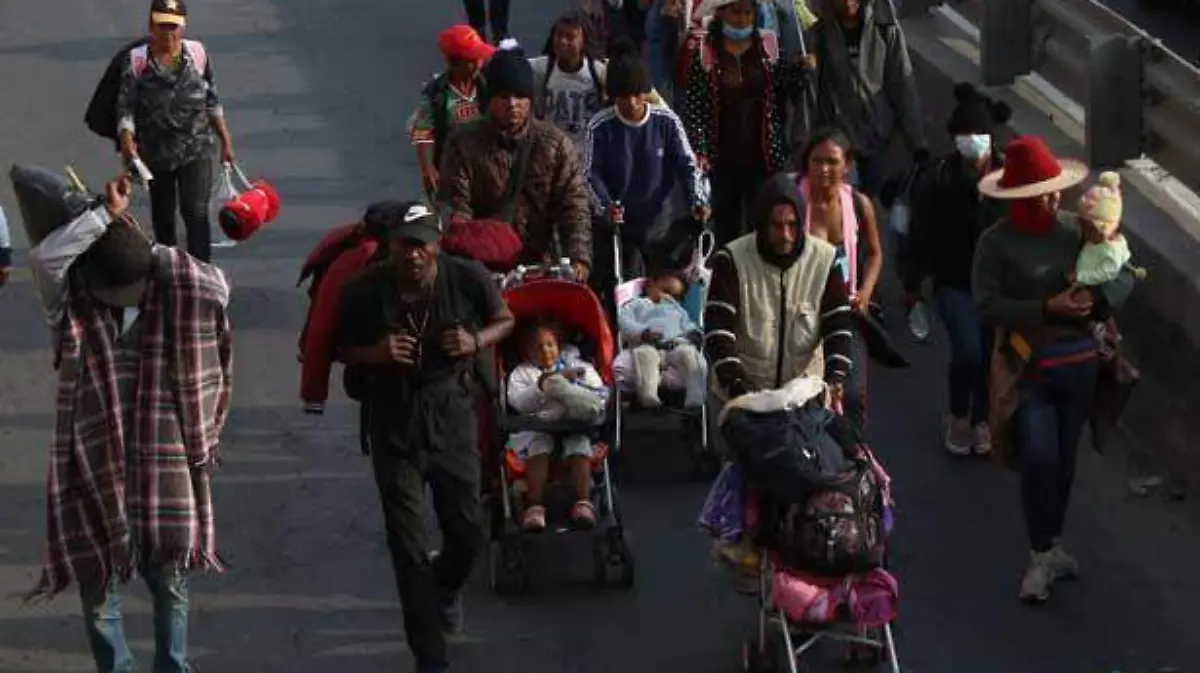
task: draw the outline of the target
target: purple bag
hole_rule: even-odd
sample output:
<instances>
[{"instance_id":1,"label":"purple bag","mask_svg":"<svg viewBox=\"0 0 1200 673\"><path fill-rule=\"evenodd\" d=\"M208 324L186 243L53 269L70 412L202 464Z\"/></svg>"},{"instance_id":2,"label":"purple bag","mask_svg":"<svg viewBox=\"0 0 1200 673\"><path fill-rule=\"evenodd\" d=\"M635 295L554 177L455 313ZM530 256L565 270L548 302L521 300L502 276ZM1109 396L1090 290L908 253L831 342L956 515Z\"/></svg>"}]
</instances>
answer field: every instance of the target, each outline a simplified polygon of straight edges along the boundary
<instances>
[{"instance_id":1,"label":"purple bag","mask_svg":"<svg viewBox=\"0 0 1200 673\"><path fill-rule=\"evenodd\" d=\"M743 478L739 469L731 462L727 462L713 483L700 513L698 521L699 525L714 537L727 542L732 542L739 538L744 531L743 510Z\"/></svg>"}]
</instances>

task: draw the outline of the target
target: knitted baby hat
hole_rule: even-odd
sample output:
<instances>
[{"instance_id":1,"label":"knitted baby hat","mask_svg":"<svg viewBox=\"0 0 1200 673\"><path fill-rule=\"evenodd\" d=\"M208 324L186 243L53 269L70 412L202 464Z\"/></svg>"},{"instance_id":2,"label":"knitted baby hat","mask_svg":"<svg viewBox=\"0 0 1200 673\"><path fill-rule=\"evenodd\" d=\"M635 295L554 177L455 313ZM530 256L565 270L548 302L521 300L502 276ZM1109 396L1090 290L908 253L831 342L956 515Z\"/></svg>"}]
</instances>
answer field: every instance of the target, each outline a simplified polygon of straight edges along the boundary
<instances>
[{"instance_id":1,"label":"knitted baby hat","mask_svg":"<svg viewBox=\"0 0 1200 673\"><path fill-rule=\"evenodd\" d=\"M1078 211L1081 216L1092 223L1107 236L1115 232L1120 222L1122 215L1122 197L1120 187L1120 177L1117 172L1107 171L1100 175L1097 184L1088 189L1080 199Z\"/></svg>"}]
</instances>

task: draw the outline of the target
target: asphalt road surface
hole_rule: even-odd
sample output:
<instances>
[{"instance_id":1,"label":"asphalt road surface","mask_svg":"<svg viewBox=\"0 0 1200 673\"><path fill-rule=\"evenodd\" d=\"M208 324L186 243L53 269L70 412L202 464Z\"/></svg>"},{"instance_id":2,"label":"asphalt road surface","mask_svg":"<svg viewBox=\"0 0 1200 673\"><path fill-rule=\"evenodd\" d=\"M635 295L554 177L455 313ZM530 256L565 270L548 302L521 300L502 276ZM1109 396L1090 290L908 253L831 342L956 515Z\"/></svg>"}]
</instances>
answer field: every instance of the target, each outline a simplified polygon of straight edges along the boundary
<instances>
[{"instance_id":1,"label":"asphalt road surface","mask_svg":"<svg viewBox=\"0 0 1200 673\"><path fill-rule=\"evenodd\" d=\"M285 199L282 219L252 241L217 255L235 285L231 312L237 340L235 405L223 443L227 462L217 482L220 550L232 566L227 576L195 580L190 645L199 670L223 672L356 673L408 671L409 665L369 467L358 453L352 408L339 400L322 419L300 413L294 343L305 303L293 285L302 258L323 229L354 218L371 199L416 196L421 188L402 127L423 79L439 66L433 35L456 18L457 3L350 0L210 0L194 4L192 34L208 44L244 168L274 181ZM1085 455L1067 542L1084 564L1085 577L1040 611L1022 607L1014 596L1026 555L1014 477L981 462L951 460L939 448L944 338L935 333L935 344L910 348L916 366L908 372L873 371L871 396L874 444L895 478L900 506L894 565L903 587L899 646L905 669L922 673L1156 673L1195 670L1200 644L1193 637L1200 585L1190 570L1200 552L1189 506L1127 500L1121 486L1121 461ZM641 419L629 448L641 457L639 476L623 488L630 539L639 563L637 588L626 593L586 587L587 553L548 554L543 588L523 598L500 600L488 594L480 572L468 590L468 633L454 647L455 670L473 672L601 673L727 673L737 665L739 640L752 626L753 602L736 594L707 558L707 542L693 524L707 486L690 479L675 425ZM26 276L19 276L0 293L0 590L0 672L53 673L93 671L74 595L31 607L7 596L33 586L44 529L44 472L52 415L53 384L47 338ZM72 163L96 186L117 167L108 148L80 124L84 103L113 50L143 26L143 2L84 0L70 4L0 0L0 162ZM951 85L918 62L932 137L943 141ZM529 45L540 46L555 4L545 0L515 3L514 30ZM152 643L146 592L136 585L127 591L129 633L146 663ZM7 184L0 199L15 216Z\"/></svg>"}]
</instances>

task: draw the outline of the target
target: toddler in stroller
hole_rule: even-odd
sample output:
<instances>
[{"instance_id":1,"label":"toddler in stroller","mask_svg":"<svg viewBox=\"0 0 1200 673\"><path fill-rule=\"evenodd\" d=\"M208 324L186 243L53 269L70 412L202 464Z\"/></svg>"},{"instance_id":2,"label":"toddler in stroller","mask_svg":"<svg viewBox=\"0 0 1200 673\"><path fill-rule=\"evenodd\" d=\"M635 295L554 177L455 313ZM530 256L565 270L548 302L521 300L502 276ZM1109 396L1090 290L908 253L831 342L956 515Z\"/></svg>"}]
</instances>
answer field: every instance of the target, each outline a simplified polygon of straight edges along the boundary
<instances>
[{"instance_id":1,"label":"toddler in stroller","mask_svg":"<svg viewBox=\"0 0 1200 673\"><path fill-rule=\"evenodd\" d=\"M608 391L594 367L582 359L578 350L571 346L561 349L560 334L555 324L544 318L528 322L518 335L518 345L524 361L511 371L508 387L508 403L517 413L544 421L576 421L593 424L602 419ZM526 531L537 532L546 528L546 511L541 499L549 476L551 457L555 448L555 437L546 432L525 429L510 436L506 447L526 463L526 506L520 522ZM585 530L595 525L595 510L590 500L592 444L590 436L576 433L561 437L562 451L576 499L569 512L570 525Z\"/></svg>"},{"instance_id":2,"label":"toddler in stroller","mask_svg":"<svg viewBox=\"0 0 1200 673\"><path fill-rule=\"evenodd\" d=\"M646 277L644 294L625 303L618 312L618 324L624 342L635 347L619 353L614 364L617 381L624 386L633 381L639 405L648 408L660 407L659 388L663 383L670 389L686 391L684 406L690 409L698 408L704 403L706 391L706 363L700 351L702 332L681 303L687 287L678 274L660 269Z\"/></svg>"}]
</instances>

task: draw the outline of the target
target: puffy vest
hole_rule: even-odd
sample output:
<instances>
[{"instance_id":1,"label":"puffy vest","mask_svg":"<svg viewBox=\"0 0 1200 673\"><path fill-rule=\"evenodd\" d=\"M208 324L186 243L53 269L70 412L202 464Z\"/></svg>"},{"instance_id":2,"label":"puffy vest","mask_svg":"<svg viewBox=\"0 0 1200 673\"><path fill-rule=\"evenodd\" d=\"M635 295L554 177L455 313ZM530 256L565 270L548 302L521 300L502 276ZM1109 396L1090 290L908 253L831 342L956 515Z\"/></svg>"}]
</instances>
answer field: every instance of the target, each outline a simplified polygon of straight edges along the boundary
<instances>
[{"instance_id":1,"label":"puffy vest","mask_svg":"<svg viewBox=\"0 0 1200 673\"><path fill-rule=\"evenodd\" d=\"M737 270L740 287L740 303L736 334L738 354L751 382L761 389L777 389L798 376L824 377L824 360L821 345L821 304L828 278L836 257L836 249L827 242L807 235L803 252L797 261L785 271L765 262L757 250L755 233L735 239L727 246Z\"/></svg>"}]
</instances>

